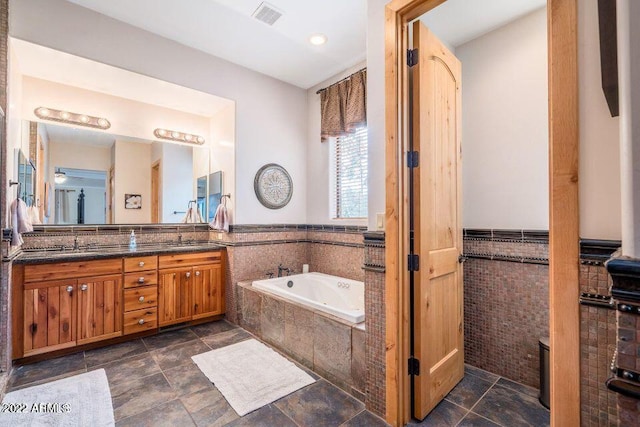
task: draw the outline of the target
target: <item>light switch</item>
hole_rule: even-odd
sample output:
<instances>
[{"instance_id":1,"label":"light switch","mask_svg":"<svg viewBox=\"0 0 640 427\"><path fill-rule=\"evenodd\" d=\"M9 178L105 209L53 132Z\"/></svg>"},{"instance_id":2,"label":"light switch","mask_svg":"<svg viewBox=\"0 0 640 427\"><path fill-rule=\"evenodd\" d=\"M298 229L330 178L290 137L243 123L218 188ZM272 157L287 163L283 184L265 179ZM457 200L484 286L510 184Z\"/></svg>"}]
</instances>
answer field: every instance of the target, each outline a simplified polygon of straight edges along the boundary
<instances>
[{"instance_id":1,"label":"light switch","mask_svg":"<svg viewBox=\"0 0 640 427\"><path fill-rule=\"evenodd\" d=\"M376 216L376 224L377 230L384 230L385 226L385 217L384 213L378 213Z\"/></svg>"}]
</instances>

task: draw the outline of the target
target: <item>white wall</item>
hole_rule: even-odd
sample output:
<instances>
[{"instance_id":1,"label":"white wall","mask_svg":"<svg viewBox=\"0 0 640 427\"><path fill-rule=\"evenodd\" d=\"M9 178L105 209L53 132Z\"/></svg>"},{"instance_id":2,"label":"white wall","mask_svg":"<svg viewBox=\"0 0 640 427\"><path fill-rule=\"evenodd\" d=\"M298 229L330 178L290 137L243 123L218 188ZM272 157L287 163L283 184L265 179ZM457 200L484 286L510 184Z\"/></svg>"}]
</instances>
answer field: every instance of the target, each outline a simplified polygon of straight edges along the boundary
<instances>
[{"instance_id":1,"label":"white wall","mask_svg":"<svg viewBox=\"0 0 640 427\"><path fill-rule=\"evenodd\" d=\"M582 238L613 239L617 240L621 238L621 221L619 119L611 117L602 89L600 65L598 19L597 2L581 0L578 4L578 25L579 107L580 161L579 168L580 190L579 196L580 210L580 234Z\"/></svg>"},{"instance_id":2,"label":"white wall","mask_svg":"<svg viewBox=\"0 0 640 427\"><path fill-rule=\"evenodd\" d=\"M367 106L369 165L368 180L369 199L368 204L368 227L371 231L376 229L376 214L385 213L385 67L385 6L389 0L368 0L367 53Z\"/></svg>"},{"instance_id":3,"label":"white wall","mask_svg":"<svg viewBox=\"0 0 640 427\"><path fill-rule=\"evenodd\" d=\"M211 120L212 149L210 155L208 173L214 173L218 171L223 171L223 190L225 194L231 194L231 199L226 201L227 210L229 215L230 223L235 224L239 223L235 214L236 210L238 193L236 190L236 177L233 171L240 167L239 163L242 163L244 159L236 156L236 119L234 110L228 108L221 111L215 116ZM240 182L246 183L246 179L242 179ZM253 178L250 179L251 185L253 184ZM255 195L249 196L244 197L253 197L255 200Z\"/></svg>"},{"instance_id":4,"label":"white wall","mask_svg":"<svg viewBox=\"0 0 640 427\"><path fill-rule=\"evenodd\" d=\"M235 223L301 223L306 221L306 137L307 133L306 91L293 86L115 20L62 0L11 0L10 35L14 37L194 89L236 101L236 187L234 196ZM261 206L254 195L253 180L256 172L263 164L272 162L279 163L287 169L293 178L294 191L291 202L283 209L271 210Z\"/></svg>"},{"instance_id":5,"label":"white wall","mask_svg":"<svg viewBox=\"0 0 640 427\"><path fill-rule=\"evenodd\" d=\"M114 219L116 224L126 224L149 223L151 218L151 180L150 176L151 162L151 144L120 140L116 140L115 145L114 194ZM141 209L125 209L125 194L140 194L142 198Z\"/></svg>"},{"instance_id":6,"label":"white wall","mask_svg":"<svg viewBox=\"0 0 640 427\"><path fill-rule=\"evenodd\" d=\"M331 170L330 155L330 142L322 143L320 138L321 122L321 115L320 94L315 94L319 89L324 88L367 66L365 61L334 76L311 88L307 92L307 106L308 112L307 116L308 126L306 168L307 166L307 223L313 224L362 225L367 225L367 219L332 219L331 202L332 193L330 187L330 174Z\"/></svg>"},{"instance_id":7,"label":"white wall","mask_svg":"<svg viewBox=\"0 0 640 427\"><path fill-rule=\"evenodd\" d=\"M462 64L463 227L468 228L527 229L548 230L548 103L546 7L456 48L456 55Z\"/></svg>"}]
</instances>

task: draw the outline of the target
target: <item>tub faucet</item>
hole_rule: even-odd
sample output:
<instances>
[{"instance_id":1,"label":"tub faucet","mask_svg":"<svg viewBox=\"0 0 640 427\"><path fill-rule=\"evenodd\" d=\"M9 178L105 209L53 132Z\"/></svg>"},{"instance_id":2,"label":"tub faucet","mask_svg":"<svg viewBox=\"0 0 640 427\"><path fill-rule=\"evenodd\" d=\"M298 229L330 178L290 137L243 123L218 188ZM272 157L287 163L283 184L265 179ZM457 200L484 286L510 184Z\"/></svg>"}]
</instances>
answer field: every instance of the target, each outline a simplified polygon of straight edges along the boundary
<instances>
[{"instance_id":1,"label":"tub faucet","mask_svg":"<svg viewBox=\"0 0 640 427\"><path fill-rule=\"evenodd\" d=\"M287 274L287 276L290 275L291 270L290 269L290 268L285 267L280 263L278 267L278 277L282 277L282 274L285 270Z\"/></svg>"}]
</instances>

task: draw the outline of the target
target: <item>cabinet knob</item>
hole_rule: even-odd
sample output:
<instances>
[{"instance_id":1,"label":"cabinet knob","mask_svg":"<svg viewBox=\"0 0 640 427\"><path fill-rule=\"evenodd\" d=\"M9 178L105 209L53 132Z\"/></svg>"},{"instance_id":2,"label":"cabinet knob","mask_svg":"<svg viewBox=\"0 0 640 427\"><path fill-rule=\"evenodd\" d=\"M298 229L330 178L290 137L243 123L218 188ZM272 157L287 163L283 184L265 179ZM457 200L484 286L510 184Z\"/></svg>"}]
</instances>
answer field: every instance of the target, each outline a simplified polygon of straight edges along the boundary
<instances>
[{"instance_id":1,"label":"cabinet knob","mask_svg":"<svg viewBox=\"0 0 640 427\"><path fill-rule=\"evenodd\" d=\"M140 296L138 300L140 303L143 303L145 299L144 296Z\"/></svg>"},{"instance_id":2,"label":"cabinet knob","mask_svg":"<svg viewBox=\"0 0 640 427\"><path fill-rule=\"evenodd\" d=\"M142 267L146 264L142 261L140 261L138 264L139 267Z\"/></svg>"},{"instance_id":3,"label":"cabinet knob","mask_svg":"<svg viewBox=\"0 0 640 427\"><path fill-rule=\"evenodd\" d=\"M138 279L138 283L144 283L145 279L144 277L139 277Z\"/></svg>"},{"instance_id":4,"label":"cabinet knob","mask_svg":"<svg viewBox=\"0 0 640 427\"><path fill-rule=\"evenodd\" d=\"M66 291L71 294L73 291L73 286L67 286Z\"/></svg>"},{"instance_id":5,"label":"cabinet knob","mask_svg":"<svg viewBox=\"0 0 640 427\"><path fill-rule=\"evenodd\" d=\"M85 284L82 284L81 287L81 291L86 291L88 288L89 287Z\"/></svg>"},{"instance_id":6,"label":"cabinet knob","mask_svg":"<svg viewBox=\"0 0 640 427\"><path fill-rule=\"evenodd\" d=\"M196 271L195 274L196 276L200 276L200 271Z\"/></svg>"},{"instance_id":7,"label":"cabinet knob","mask_svg":"<svg viewBox=\"0 0 640 427\"><path fill-rule=\"evenodd\" d=\"M191 272L187 272L186 275L187 279L188 278L191 276Z\"/></svg>"},{"instance_id":8,"label":"cabinet knob","mask_svg":"<svg viewBox=\"0 0 640 427\"><path fill-rule=\"evenodd\" d=\"M145 320L144 319L140 319L138 322L139 325L143 325L145 322Z\"/></svg>"}]
</instances>

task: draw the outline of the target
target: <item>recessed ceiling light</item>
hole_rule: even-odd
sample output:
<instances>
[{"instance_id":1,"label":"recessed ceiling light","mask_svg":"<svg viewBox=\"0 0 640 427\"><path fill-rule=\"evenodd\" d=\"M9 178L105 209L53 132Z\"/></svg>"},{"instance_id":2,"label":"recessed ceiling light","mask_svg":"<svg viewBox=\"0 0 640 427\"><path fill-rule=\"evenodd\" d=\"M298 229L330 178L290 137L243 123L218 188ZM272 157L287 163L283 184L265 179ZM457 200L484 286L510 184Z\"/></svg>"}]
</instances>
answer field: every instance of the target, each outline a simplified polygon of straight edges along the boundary
<instances>
[{"instance_id":1,"label":"recessed ceiling light","mask_svg":"<svg viewBox=\"0 0 640 427\"><path fill-rule=\"evenodd\" d=\"M323 34L313 34L309 39L310 43L314 45L322 45L326 43L327 41L327 37Z\"/></svg>"}]
</instances>

